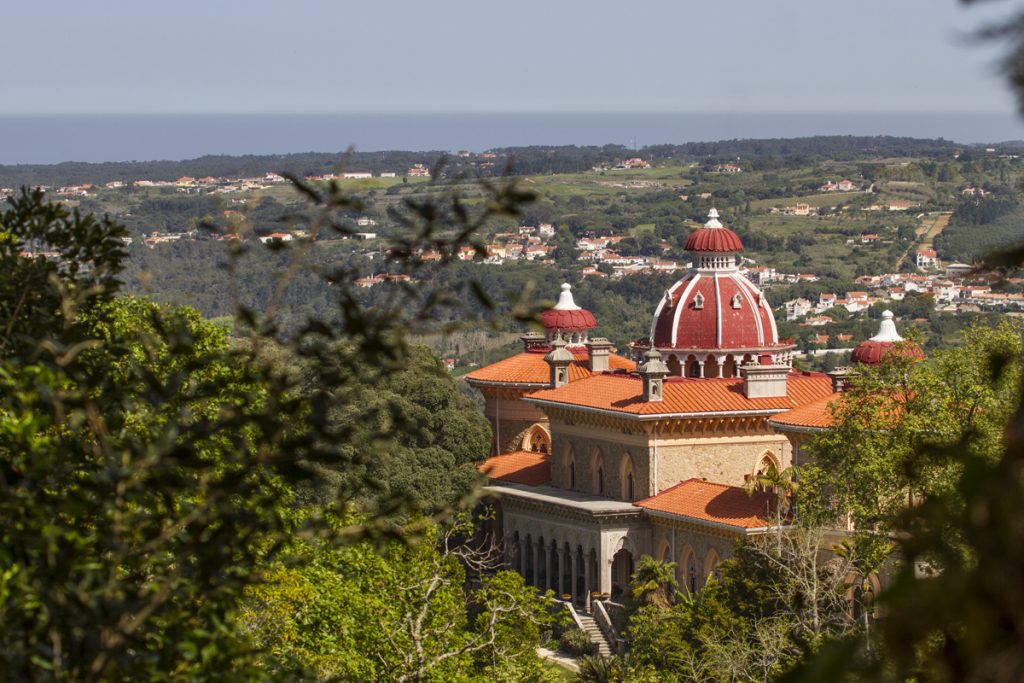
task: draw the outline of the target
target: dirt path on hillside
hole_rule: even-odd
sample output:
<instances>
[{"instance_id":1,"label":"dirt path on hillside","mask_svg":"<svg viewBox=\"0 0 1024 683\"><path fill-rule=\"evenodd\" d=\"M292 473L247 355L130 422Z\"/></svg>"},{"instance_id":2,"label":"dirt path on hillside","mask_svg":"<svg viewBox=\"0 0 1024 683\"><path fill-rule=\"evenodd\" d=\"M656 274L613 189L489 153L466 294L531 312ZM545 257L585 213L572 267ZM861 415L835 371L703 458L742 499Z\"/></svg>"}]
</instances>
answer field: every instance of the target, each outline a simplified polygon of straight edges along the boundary
<instances>
[{"instance_id":1,"label":"dirt path on hillside","mask_svg":"<svg viewBox=\"0 0 1024 683\"><path fill-rule=\"evenodd\" d=\"M898 271L911 250L929 248L933 248L933 242L935 237L942 233L949 223L951 216L951 212L931 215L924 218L917 229L916 234L918 239L903 253L896 263L896 270Z\"/></svg>"}]
</instances>

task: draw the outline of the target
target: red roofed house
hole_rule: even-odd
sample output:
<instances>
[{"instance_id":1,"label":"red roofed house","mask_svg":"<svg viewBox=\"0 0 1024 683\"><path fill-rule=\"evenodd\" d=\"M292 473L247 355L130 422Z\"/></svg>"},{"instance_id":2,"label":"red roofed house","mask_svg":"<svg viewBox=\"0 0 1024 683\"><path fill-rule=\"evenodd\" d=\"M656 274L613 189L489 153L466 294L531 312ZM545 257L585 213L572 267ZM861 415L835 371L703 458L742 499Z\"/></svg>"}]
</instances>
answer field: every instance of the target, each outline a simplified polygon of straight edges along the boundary
<instances>
[{"instance_id":1,"label":"red roofed house","mask_svg":"<svg viewBox=\"0 0 1024 683\"><path fill-rule=\"evenodd\" d=\"M794 463L791 440L768 421L833 396L833 380L823 373L795 372L790 361L794 345L779 337L771 307L761 291L738 271L741 238L721 224L713 208L706 224L691 234L685 245L694 267L664 293L656 304L649 336L630 345L631 359L616 354L607 339L591 336L598 321L574 302L569 285L564 285L557 305L542 315L545 334L525 334L523 352L465 375L468 382L483 393L494 436L492 456L478 466L489 478L487 489L497 500L492 532L504 549L506 562L532 584L586 603L593 592L615 596L625 590L636 561L643 555L677 562L680 585L697 591L732 552L736 539L765 532L776 523L770 496L749 496L742 486L769 466L783 469Z\"/></svg>"}]
</instances>

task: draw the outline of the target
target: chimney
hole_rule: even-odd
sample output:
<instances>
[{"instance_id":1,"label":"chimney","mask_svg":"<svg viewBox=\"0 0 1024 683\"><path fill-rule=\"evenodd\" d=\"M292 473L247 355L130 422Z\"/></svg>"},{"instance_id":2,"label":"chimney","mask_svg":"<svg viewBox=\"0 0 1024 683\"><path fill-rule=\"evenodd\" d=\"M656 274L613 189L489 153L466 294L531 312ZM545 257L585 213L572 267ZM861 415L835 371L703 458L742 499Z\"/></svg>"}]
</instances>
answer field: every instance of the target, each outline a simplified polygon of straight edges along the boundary
<instances>
[{"instance_id":1,"label":"chimney","mask_svg":"<svg viewBox=\"0 0 1024 683\"><path fill-rule=\"evenodd\" d=\"M847 390L849 386L849 380L856 374L850 367L838 367L826 373L832 381L832 386L833 392L842 392Z\"/></svg>"},{"instance_id":2,"label":"chimney","mask_svg":"<svg viewBox=\"0 0 1024 683\"><path fill-rule=\"evenodd\" d=\"M668 367L662 360L660 352L653 347L644 354L645 362L638 368L641 376L643 385L643 402L661 402L663 397L663 380L669 373Z\"/></svg>"},{"instance_id":3,"label":"chimney","mask_svg":"<svg viewBox=\"0 0 1024 683\"><path fill-rule=\"evenodd\" d=\"M744 364L741 368L741 373L744 379L744 394L749 399L776 397L783 397L787 395L787 376L790 370L789 365L766 362L762 358L762 362L757 364L751 363Z\"/></svg>"},{"instance_id":4,"label":"chimney","mask_svg":"<svg viewBox=\"0 0 1024 683\"><path fill-rule=\"evenodd\" d=\"M551 388L557 388L565 385L569 382L568 373L568 367L575 359L574 355L565 349L566 343L559 334L552 342L552 348L550 352L544 356L544 360L548 363L550 370L550 378L549 383Z\"/></svg>"},{"instance_id":5,"label":"chimney","mask_svg":"<svg viewBox=\"0 0 1024 683\"><path fill-rule=\"evenodd\" d=\"M606 372L610 369L609 364L609 358L612 346L608 339L601 337L594 337L589 340L586 345L589 353L589 368L592 373Z\"/></svg>"},{"instance_id":6,"label":"chimney","mask_svg":"<svg viewBox=\"0 0 1024 683\"><path fill-rule=\"evenodd\" d=\"M523 344L524 351L528 352L536 350L541 347L545 346L546 342L546 336L535 331L530 331L519 337Z\"/></svg>"}]
</instances>

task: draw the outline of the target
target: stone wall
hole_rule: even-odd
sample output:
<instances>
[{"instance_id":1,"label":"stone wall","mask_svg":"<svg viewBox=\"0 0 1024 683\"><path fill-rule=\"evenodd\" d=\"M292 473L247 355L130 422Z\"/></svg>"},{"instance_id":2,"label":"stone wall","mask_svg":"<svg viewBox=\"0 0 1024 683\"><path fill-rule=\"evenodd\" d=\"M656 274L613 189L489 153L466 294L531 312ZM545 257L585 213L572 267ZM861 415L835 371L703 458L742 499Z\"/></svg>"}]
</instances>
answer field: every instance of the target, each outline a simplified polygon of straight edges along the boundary
<instances>
[{"instance_id":1,"label":"stone wall","mask_svg":"<svg viewBox=\"0 0 1024 683\"><path fill-rule=\"evenodd\" d=\"M592 425L569 425L563 422L551 424L553 448L552 477L554 486L607 497L616 500L626 500L626 475L632 468L633 480L633 501L651 496L649 440L645 433L623 433L622 429L599 428ZM570 485L570 462L575 462L576 481L574 487ZM603 492L599 488L598 469L603 472Z\"/></svg>"},{"instance_id":2,"label":"stone wall","mask_svg":"<svg viewBox=\"0 0 1024 683\"><path fill-rule=\"evenodd\" d=\"M658 435L654 429L643 425L619 423L599 424L595 423L573 424L557 419L550 424L553 443L552 478L556 486L625 501L627 460L632 469L634 481L634 501L653 495L689 478L703 478L713 482L741 486L759 469L766 455L782 470L791 464L791 444L785 436L766 427L759 431L716 431L710 436L691 435L675 436ZM575 487L570 486L570 455L576 471ZM598 468L603 471L603 492L599 485ZM657 483L651 478L657 470Z\"/></svg>"},{"instance_id":3,"label":"stone wall","mask_svg":"<svg viewBox=\"0 0 1024 683\"><path fill-rule=\"evenodd\" d=\"M481 388L485 401L485 415L491 423L493 435L492 454L508 452L518 450L524 433L535 424L547 425L548 421L547 416L538 408L520 399L526 391L513 391L502 389Z\"/></svg>"},{"instance_id":4,"label":"stone wall","mask_svg":"<svg viewBox=\"0 0 1024 683\"><path fill-rule=\"evenodd\" d=\"M658 440L658 487L659 491L691 478L702 478L712 482L738 486L746 484L746 478L756 472L766 455L770 456L777 467L784 469L791 464L791 445L784 435L774 433L717 435L713 437L693 437Z\"/></svg>"}]
</instances>

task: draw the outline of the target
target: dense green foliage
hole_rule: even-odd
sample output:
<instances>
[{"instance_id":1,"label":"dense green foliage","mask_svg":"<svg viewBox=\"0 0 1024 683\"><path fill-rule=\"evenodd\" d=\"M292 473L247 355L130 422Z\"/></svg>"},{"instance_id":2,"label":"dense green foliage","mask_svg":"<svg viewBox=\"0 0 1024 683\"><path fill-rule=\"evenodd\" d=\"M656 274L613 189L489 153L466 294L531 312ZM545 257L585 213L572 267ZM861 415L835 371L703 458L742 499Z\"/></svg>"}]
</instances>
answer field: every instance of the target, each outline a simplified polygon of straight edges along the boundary
<instances>
[{"instance_id":1,"label":"dense green foliage","mask_svg":"<svg viewBox=\"0 0 1024 683\"><path fill-rule=\"evenodd\" d=\"M371 380L369 384L348 389L344 396L331 395L338 405L328 416L336 425L353 425L344 443L339 444L345 468L324 468L314 491L317 498L332 497L336 486L346 489L355 481L365 478L373 480L383 493L408 499L417 507L432 510L453 505L470 493L480 478L472 463L482 460L490 452L491 430L489 423L467 394L462 393L448 372L425 347L414 347L410 351L407 363L401 370ZM307 386L314 386L320 382L319 376L310 374L303 379ZM395 434L386 444L380 442L381 433Z\"/></svg>"},{"instance_id":2,"label":"dense green foliage","mask_svg":"<svg viewBox=\"0 0 1024 683\"><path fill-rule=\"evenodd\" d=\"M819 435L810 447L815 463L801 468L800 514L806 521L824 523L849 512L859 527L891 527L908 501L951 495L960 472L954 464L919 459L918 455L922 448L945 448L971 437L967 444L971 456L993 462L999 457L1005 425L1015 407L1022 371L1020 325L1006 320L994 328L976 326L965 331L965 347L933 351L930 361L919 363L894 352L887 363L863 369L834 408L837 427ZM989 363L992 357L1015 359L995 383L990 381Z\"/></svg>"},{"instance_id":3,"label":"dense green foliage","mask_svg":"<svg viewBox=\"0 0 1024 683\"><path fill-rule=\"evenodd\" d=\"M544 670L534 652L543 627L547 631L555 620L544 601L516 573L505 571L484 575L466 595L466 560L471 551L453 548L452 532L467 530L430 526L422 541L412 545L393 541L380 550L366 543L341 548L318 542L296 544L267 570L266 582L248 591L239 627L253 639L271 673L293 664L303 667L317 680L374 681L546 681Z\"/></svg>"},{"instance_id":4,"label":"dense green foliage","mask_svg":"<svg viewBox=\"0 0 1024 683\"><path fill-rule=\"evenodd\" d=\"M0 318L0 654L4 674L17 680L261 680L272 675L238 622L246 590L260 583L283 551L306 539L337 544L400 534L394 520L409 519L403 490L384 490L359 463L373 461L376 449L396 442L419 447L421 420L442 420L459 442L439 440L426 449L432 456L468 460L487 439L481 423L458 414L465 406L446 377L420 383L402 372L428 361L404 343L405 334L437 308L457 304L449 293L397 291L369 310L353 296L351 280L335 280L336 321L311 320L286 342L277 336L275 294L261 312L236 303L238 341L229 342L226 329L202 320L194 310L167 310L145 300L116 298L124 253L122 227L45 203L40 193L17 196L0 216L0 258L6 273ZM422 267L408 255L424 242L450 251L471 240L480 222L498 213L512 213L524 197L508 186L494 185L492 200L483 211L464 211L455 197L442 211L424 203L409 207L409 234L395 251L413 270ZM324 194L303 188L318 208L316 220L328 225L355 203L333 189ZM347 472L314 507L304 508L296 494L314 490L328 468ZM371 514L340 527L328 520L348 517L350 505L373 499ZM411 398L430 402L437 414L408 416ZM436 221L465 228L444 237L436 235ZM312 555L291 553L289 567L307 567ZM26 246L57 253L53 258L22 256ZM364 441L361 453L347 446L357 432ZM272 676L280 681L290 673L285 661ZM295 270L301 246L284 271Z\"/></svg>"},{"instance_id":5,"label":"dense green foliage","mask_svg":"<svg viewBox=\"0 0 1024 683\"><path fill-rule=\"evenodd\" d=\"M818 550L823 538L814 532L799 531L787 533L778 545L774 539L764 537L737 546L734 556L720 565L705 587L694 595L683 595L675 605L653 604L643 606L630 616L628 631L634 668L654 670L663 681L729 681L770 680L799 661L805 649L818 647L823 642L854 629L845 599L850 562L845 559L826 561ZM634 592L642 591L647 580L641 575L634 577Z\"/></svg>"},{"instance_id":6,"label":"dense green foliage","mask_svg":"<svg viewBox=\"0 0 1024 683\"><path fill-rule=\"evenodd\" d=\"M1003 196L981 199L972 199L962 202L955 211L948 227L934 242L939 255L946 260L973 263L994 250L1018 244L1024 239L1024 228L1022 224L1024 210L1013 196Z\"/></svg>"}]
</instances>

